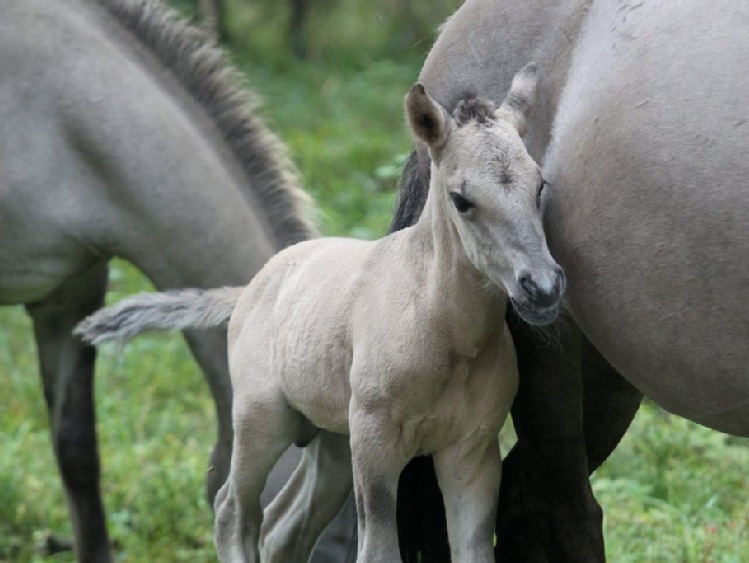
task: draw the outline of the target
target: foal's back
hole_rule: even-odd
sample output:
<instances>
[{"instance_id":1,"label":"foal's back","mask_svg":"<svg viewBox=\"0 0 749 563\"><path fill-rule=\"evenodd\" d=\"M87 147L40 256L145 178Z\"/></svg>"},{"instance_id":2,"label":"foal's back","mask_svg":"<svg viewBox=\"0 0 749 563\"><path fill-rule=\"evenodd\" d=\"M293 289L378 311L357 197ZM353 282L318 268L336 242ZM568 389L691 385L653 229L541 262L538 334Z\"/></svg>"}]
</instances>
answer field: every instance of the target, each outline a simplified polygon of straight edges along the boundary
<instances>
[{"instance_id":1,"label":"foal's back","mask_svg":"<svg viewBox=\"0 0 749 563\"><path fill-rule=\"evenodd\" d=\"M229 349L232 377L243 381L234 384L235 389L246 389L251 393L257 393L256 386L267 382L248 383L248 378L270 376L269 386L281 383L288 401L320 427L336 432L346 432L350 388L348 377L352 360L351 315L365 266L378 242L339 238L323 238L299 243L275 255L249 285L236 307L229 326Z\"/></svg>"}]
</instances>

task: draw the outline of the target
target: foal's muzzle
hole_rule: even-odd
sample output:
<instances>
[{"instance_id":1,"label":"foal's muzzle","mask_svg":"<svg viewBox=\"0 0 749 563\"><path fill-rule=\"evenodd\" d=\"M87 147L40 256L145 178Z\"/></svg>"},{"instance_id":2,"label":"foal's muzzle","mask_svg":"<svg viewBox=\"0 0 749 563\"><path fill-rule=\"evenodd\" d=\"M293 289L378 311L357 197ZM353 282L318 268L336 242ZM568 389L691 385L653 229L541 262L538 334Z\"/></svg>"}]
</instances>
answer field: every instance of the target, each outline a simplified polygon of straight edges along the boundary
<instances>
[{"instance_id":1,"label":"foal's muzzle","mask_svg":"<svg viewBox=\"0 0 749 563\"><path fill-rule=\"evenodd\" d=\"M513 305L521 317L530 324L537 325L543 325L551 323L556 319L564 292L566 288L566 277L562 267L556 266L551 276L534 276L529 270L524 270L519 273L517 279L517 284L520 289L519 295L511 299Z\"/></svg>"}]
</instances>

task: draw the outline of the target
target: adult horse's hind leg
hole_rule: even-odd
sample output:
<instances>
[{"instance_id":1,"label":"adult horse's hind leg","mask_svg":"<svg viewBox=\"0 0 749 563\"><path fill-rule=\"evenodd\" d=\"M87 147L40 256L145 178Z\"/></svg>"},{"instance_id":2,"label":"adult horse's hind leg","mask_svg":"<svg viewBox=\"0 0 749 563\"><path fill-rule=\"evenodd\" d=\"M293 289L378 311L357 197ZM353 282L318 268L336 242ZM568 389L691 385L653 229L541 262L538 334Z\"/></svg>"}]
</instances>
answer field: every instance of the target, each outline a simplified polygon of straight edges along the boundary
<instances>
[{"instance_id":1,"label":"adult horse's hind leg","mask_svg":"<svg viewBox=\"0 0 749 563\"><path fill-rule=\"evenodd\" d=\"M352 491L353 479L349 436L321 431L304 450L302 459L284 488L266 509L261 536L261 554L264 563L283 563L295 561L306 562L322 532L340 511ZM335 553L329 553L326 560L344 563L355 560L356 550L355 534L349 533L349 544L328 542L329 551L335 548Z\"/></svg>"},{"instance_id":2,"label":"adult horse's hind leg","mask_svg":"<svg viewBox=\"0 0 749 563\"><path fill-rule=\"evenodd\" d=\"M232 390L228 365L226 335L226 329L213 329L196 332L186 331L184 335L193 354L201 369L208 384L214 400L217 423L217 441L212 454L210 466L206 475L206 496L210 505L213 506L217 491L225 482L229 472L233 439L232 414Z\"/></svg>"},{"instance_id":3,"label":"adult horse's hind leg","mask_svg":"<svg viewBox=\"0 0 749 563\"><path fill-rule=\"evenodd\" d=\"M95 349L80 342L71 332L77 323L102 305L106 288L107 265L103 263L68 281L44 301L26 307L33 320L45 397L49 413L53 446L66 492L75 532L75 542L78 560L84 562L107 563L112 560L99 484L100 468L96 436L93 385Z\"/></svg>"}]
</instances>

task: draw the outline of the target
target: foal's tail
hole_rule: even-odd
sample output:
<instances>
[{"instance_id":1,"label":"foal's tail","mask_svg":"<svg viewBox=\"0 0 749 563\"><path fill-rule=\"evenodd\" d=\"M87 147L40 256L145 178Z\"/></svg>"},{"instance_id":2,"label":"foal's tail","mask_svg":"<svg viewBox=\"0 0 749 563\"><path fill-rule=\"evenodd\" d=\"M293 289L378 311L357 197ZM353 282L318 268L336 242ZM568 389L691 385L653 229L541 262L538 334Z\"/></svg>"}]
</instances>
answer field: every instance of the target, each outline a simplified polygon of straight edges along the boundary
<instances>
[{"instance_id":1,"label":"foal's tail","mask_svg":"<svg viewBox=\"0 0 749 563\"><path fill-rule=\"evenodd\" d=\"M227 287L209 290L191 289L177 290L158 293L144 293L125 299L114 305L101 309L80 322L74 329L74 333L90 344L97 345L103 342L115 340L126 341L146 331L174 331L192 328L208 328L226 325L245 287Z\"/></svg>"}]
</instances>

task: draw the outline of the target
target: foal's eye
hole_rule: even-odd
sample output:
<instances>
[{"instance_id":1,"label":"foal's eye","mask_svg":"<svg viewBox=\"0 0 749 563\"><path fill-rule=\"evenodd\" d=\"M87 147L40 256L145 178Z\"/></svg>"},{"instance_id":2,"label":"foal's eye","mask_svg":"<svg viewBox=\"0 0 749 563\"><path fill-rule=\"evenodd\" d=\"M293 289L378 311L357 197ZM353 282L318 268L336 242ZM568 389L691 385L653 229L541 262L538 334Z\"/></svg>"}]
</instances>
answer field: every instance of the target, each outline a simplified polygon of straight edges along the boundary
<instances>
[{"instance_id":1,"label":"foal's eye","mask_svg":"<svg viewBox=\"0 0 749 563\"><path fill-rule=\"evenodd\" d=\"M471 209L475 207L475 205L461 194L457 192L451 192L450 197L458 212L462 214L467 212Z\"/></svg>"},{"instance_id":2,"label":"foal's eye","mask_svg":"<svg viewBox=\"0 0 749 563\"><path fill-rule=\"evenodd\" d=\"M542 180L537 192L537 196L536 200L537 206L539 209L541 206L541 200L542 194L544 190L548 185L548 181Z\"/></svg>"}]
</instances>

